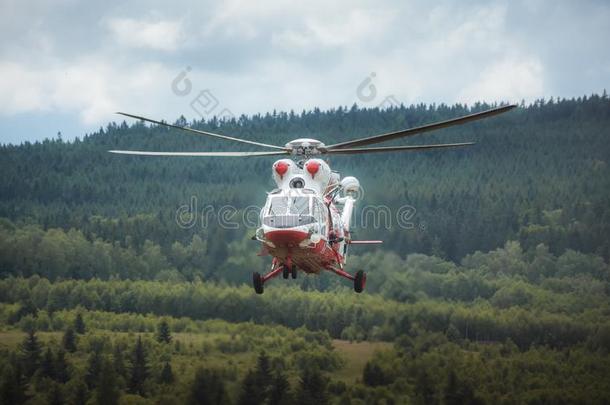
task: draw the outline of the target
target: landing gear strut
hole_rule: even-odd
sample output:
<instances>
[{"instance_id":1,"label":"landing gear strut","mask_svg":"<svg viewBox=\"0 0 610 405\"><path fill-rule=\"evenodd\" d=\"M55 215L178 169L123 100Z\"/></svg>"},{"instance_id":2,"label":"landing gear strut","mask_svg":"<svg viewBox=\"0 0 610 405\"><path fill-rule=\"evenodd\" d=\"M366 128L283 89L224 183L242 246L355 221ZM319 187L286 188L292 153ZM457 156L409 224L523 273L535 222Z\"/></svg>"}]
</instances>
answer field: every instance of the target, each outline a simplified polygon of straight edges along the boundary
<instances>
[{"instance_id":1,"label":"landing gear strut","mask_svg":"<svg viewBox=\"0 0 610 405\"><path fill-rule=\"evenodd\" d=\"M361 270L357 271L355 276L347 272L342 269L333 267L327 267L327 270L329 270L340 276L352 281L353 281L354 285L354 292L361 293L364 289L366 282L366 273Z\"/></svg>"},{"instance_id":2,"label":"landing gear strut","mask_svg":"<svg viewBox=\"0 0 610 405\"><path fill-rule=\"evenodd\" d=\"M287 258L285 264L279 264L278 260L274 259L271 267L271 271L266 274L261 276L261 274L256 271L253 275L253 285L256 293L261 295L264 291L264 285L268 280L277 276L281 272L284 279L288 279L291 274L293 279L296 278L296 273L297 271L296 266L292 265L290 258Z\"/></svg>"}]
</instances>

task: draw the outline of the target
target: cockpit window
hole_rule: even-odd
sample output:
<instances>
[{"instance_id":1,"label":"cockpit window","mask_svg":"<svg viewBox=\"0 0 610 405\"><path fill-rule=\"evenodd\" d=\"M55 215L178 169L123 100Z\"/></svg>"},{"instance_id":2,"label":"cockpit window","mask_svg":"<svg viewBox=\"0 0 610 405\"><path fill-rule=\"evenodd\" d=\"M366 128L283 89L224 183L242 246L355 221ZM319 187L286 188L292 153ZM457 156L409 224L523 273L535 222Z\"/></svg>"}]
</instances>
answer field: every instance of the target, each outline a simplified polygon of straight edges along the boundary
<instances>
[{"instance_id":1,"label":"cockpit window","mask_svg":"<svg viewBox=\"0 0 610 405\"><path fill-rule=\"evenodd\" d=\"M310 197L290 197L290 214L299 215L305 215L309 214L309 207Z\"/></svg>"},{"instance_id":2,"label":"cockpit window","mask_svg":"<svg viewBox=\"0 0 610 405\"><path fill-rule=\"evenodd\" d=\"M269 215L286 215L288 208L289 199L286 197L273 197L271 201L269 208Z\"/></svg>"},{"instance_id":3,"label":"cockpit window","mask_svg":"<svg viewBox=\"0 0 610 405\"><path fill-rule=\"evenodd\" d=\"M278 196L270 199L268 215L308 215L309 211L310 197L297 196L297 197Z\"/></svg>"},{"instance_id":4,"label":"cockpit window","mask_svg":"<svg viewBox=\"0 0 610 405\"><path fill-rule=\"evenodd\" d=\"M278 228L283 228L292 227L309 224L317 222L317 220L312 214L310 206L313 202L313 197L300 195L296 196L270 196L265 214L261 219L264 224Z\"/></svg>"}]
</instances>

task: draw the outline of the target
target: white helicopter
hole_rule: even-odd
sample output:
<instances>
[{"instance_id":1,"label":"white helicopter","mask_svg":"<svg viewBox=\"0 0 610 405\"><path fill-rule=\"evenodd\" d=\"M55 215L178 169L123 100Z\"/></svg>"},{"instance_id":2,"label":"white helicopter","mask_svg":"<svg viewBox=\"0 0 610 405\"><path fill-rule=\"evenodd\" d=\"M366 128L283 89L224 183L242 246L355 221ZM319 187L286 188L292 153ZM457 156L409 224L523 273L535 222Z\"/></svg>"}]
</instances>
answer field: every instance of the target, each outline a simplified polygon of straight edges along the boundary
<instances>
[{"instance_id":1,"label":"white helicopter","mask_svg":"<svg viewBox=\"0 0 610 405\"><path fill-rule=\"evenodd\" d=\"M282 147L171 124L125 113L118 114L159 125L207 136L272 149L264 151L206 152L164 152L121 150L110 150L111 153L148 156L231 157L286 156L272 164L272 175L278 188L268 193L267 201L260 213L260 226L257 230L254 238L262 243L262 255L272 255L271 271L263 275L257 272L253 273L253 283L256 293L263 294L264 284L281 273L284 279L296 277L299 270L309 274L318 274L323 271L330 271L353 282L354 289L358 294L364 290L367 275L361 269L353 275L345 270L348 245L383 243L377 240L363 241L353 240L350 233L350 222L357 194L360 188L359 181L353 177L341 177L321 158L325 155L335 155L427 150L470 146L474 142L425 145L370 147L366 146L465 123L500 114L513 109L517 105L507 105L452 119L403 130L327 145L316 139L303 138L290 141Z\"/></svg>"}]
</instances>

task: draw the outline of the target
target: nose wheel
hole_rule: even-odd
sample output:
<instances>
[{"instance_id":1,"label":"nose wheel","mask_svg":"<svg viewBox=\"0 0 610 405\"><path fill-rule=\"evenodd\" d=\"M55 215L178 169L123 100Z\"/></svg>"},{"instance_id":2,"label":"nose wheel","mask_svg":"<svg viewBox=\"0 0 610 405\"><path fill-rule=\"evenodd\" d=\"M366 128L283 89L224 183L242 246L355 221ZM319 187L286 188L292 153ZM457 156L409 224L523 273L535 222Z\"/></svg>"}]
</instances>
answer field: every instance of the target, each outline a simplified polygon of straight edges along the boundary
<instances>
[{"instance_id":1,"label":"nose wheel","mask_svg":"<svg viewBox=\"0 0 610 405\"><path fill-rule=\"evenodd\" d=\"M282 274L282 275L284 279L288 279L290 276L294 279L298 278L297 277L297 270L296 266L292 265L294 266L283 265Z\"/></svg>"}]
</instances>

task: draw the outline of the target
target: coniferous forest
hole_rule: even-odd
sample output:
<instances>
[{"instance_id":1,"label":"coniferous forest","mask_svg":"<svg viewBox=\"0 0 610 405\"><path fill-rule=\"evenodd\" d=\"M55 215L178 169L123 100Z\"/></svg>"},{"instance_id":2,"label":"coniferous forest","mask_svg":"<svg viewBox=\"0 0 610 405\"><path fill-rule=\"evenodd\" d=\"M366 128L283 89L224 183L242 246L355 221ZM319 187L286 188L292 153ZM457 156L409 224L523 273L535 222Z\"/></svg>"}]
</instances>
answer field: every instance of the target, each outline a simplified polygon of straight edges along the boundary
<instances>
[{"instance_id":1,"label":"coniferous forest","mask_svg":"<svg viewBox=\"0 0 610 405\"><path fill-rule=\"evenodd\" d=\"M270 258L257 256L261 247L250 239L257 226L257 212L271 188L272 157L239 159L134 157L109 154L110 149L182 151L251 150L238 145L140 123L113 122L91 134L67 142L58 135L41 142L0 146L0 404L6 404L485 404L607 404L610 400L610 101L606 93L572 99L540 100L493 118L410 138L409 144L475 141L477 145L457 150L331 157L328 164L343 175L357 176L364 190L355 213L355 239L383 239L381 247L351 246L348 271L365 270L368 276L365 292L357 295L346 281L330 274L269 282L263 295L254 294L250 274L268 270ZM331 143L452 118L493 107L482 102L473 106L417 105L378 109L341 107L327 111L275 112L229 120L175 121L210 131L278 145L305 136Z\"/></svg>"}]
</instances>

